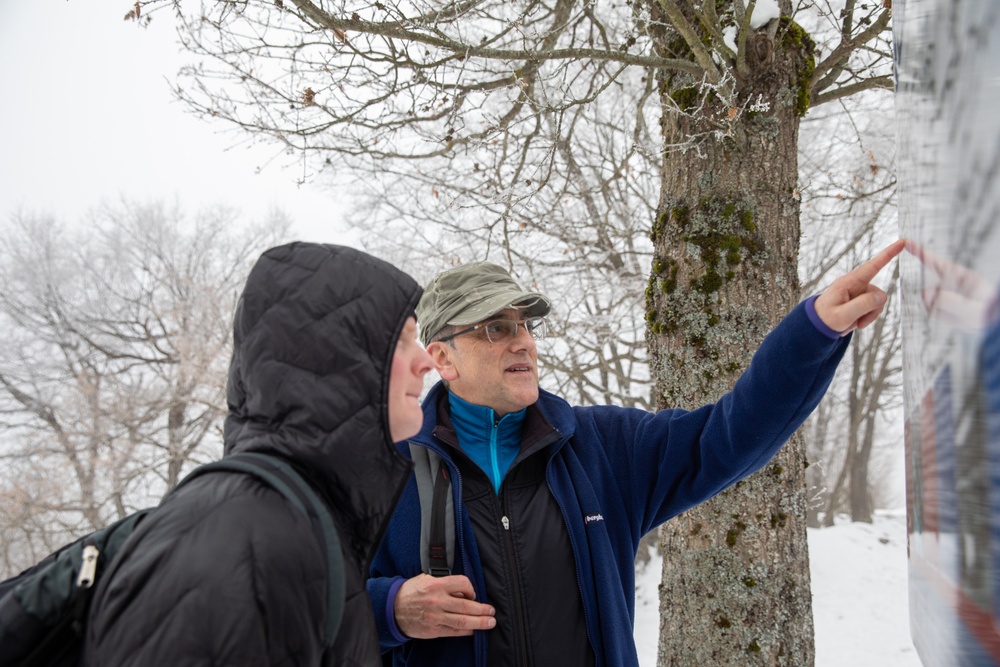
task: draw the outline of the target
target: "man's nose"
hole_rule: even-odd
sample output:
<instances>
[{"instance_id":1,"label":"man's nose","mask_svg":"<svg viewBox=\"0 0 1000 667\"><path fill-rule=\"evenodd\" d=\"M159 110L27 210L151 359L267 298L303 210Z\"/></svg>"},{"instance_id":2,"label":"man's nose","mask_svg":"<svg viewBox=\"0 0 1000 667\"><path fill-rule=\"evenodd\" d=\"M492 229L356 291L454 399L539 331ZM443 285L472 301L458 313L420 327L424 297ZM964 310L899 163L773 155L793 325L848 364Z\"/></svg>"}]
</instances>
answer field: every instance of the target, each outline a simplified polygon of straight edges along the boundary
<instances>
[{"instance_id":1,"label":"man's nose","mask_svg":"<svg viewBox=\"0 0 1000 667\"><path fill-rule=\"evenodd\" d=\"M511 339L511 346L517 349L522 349L534 346L535 340L533 336L528 330L525 323L517 323L517 327L515 335Z\"/></svg>"}]
</instances>

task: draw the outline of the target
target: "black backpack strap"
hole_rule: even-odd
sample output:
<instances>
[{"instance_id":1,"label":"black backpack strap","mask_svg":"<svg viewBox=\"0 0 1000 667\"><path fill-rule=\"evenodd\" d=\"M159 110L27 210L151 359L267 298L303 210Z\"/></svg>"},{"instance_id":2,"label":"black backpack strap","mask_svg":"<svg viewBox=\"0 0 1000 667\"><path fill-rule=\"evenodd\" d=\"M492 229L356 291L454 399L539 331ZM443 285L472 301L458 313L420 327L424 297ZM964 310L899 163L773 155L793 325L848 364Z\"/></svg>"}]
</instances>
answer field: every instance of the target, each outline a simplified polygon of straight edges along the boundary
<instances>
[{"instance_id":1,"label":"black backpack strap","mask_svg":"<svg viewBox=\"0 0 1000 667\"><path fill-rule=\"evenodd\" d=\"M410 448L420 503L421 517L421 565L423 572L436 576L446 576L451 574L454 566L454 553L450 546L455 542L455 523L451 485L448 468L439 455L431 449L411 443Z\"/></svg>"},{"instance_id":2,"label":"black backpack strap","mask_svg":"<svg viewBox=\"0 0 1000 667\"><path fill-rule=\"evenodd\" d=\"M256 477L281 493L298 510L309 517L319 540L326 552L328 600L326 621L324 631L324 642L327 647L331 646L336 638L342 620L345 593L344 564L338 533L328 507L312 488L291 465L273 456L254 452L243 452L197 467L178 484L177 488L194 478L206 473L216 471L242 472Z\"/></svg>"},{"instance_id":3,"label":"black backpack strap","mask_svg":"<svg viewBox=\"0 0 1000 667\"><path fill-rule=\"evenodd\" d=\"M446 576L451 574L451 565L448 552L446 508L451 495L451 487L446 465L439 465L438 472L435 476L430 522L429 544L430 574L434 576Z\"/></svg>"}]
</instances>

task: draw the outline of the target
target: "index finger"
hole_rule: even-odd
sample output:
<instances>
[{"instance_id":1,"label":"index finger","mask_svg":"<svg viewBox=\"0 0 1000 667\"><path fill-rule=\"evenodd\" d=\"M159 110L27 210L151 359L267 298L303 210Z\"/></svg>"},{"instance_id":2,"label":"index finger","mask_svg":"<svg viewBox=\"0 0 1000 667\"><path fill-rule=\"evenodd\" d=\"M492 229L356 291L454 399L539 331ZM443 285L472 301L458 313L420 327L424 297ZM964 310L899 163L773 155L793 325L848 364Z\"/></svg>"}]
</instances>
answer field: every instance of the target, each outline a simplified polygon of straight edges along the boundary
<instances>
[{"instance_id":1,"label":"index finger","mask_svg":"<svg viewBox=\"0 0 1000 667\"><path fill-rule=\"evenodd\" d=\"M884 249L873 258L856 268L852 273L857 278L861 279L867 284L893 259L898 256L904 247L905 243L905 239L899 239Z\"/></svg>"}]
</instances>

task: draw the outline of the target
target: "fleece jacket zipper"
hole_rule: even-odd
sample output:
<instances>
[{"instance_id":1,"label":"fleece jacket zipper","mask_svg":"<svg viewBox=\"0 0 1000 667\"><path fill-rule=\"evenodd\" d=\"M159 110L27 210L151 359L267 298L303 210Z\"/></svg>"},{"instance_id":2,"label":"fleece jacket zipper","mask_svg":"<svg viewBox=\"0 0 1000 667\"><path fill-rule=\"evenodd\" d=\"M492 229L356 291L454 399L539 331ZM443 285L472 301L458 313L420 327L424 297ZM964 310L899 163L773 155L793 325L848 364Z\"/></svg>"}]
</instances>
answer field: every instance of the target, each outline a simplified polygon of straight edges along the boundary
<instances>
[{"instance_id":1,"label":"fleece jacket zipper","mask_svg":"<svg viewBox=\"0 0 1000 667\"><path fill-rule=\"evenodd\" d=\"M507 502L507 494L501 488L501 496L497 498L499 512L501 516L501 531L505 557L508 563L507 571L511 574L510 589L513 601L513 612L515 619L513 630L517 654L515 664L526 667L530 664L528 642L528 629L526 623L525 605L521 590L522 586L516 561L513 535L511 522L509 516L509 506Z\"/></svg>"}]
</instances>

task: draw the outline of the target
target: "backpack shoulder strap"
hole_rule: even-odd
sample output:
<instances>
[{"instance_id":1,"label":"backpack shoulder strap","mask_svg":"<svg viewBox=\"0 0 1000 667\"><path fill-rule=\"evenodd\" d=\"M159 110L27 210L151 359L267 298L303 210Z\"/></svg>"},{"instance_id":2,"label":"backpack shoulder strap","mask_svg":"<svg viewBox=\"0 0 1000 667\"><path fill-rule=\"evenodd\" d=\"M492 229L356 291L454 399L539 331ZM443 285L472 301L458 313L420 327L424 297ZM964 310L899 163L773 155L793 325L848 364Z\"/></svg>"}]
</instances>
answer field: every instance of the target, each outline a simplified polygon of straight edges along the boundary
<instances>
[{"instance_id":1,"label":"backpack shoulder strap","mask_svg":"<svg viewBox=\"0 0 1000 667\"><path fill-rule=\"evenodd\" d=\"M452 492L448 468L436 452L426 447L410 443L411 456L414 463L414 473L418 488L421 514L421 561L422 571L433 576L446 576L451 574L454 566L454 551L451 547L455 539L455 524Z\"/></svg>"},{"instance_id":2,"label":"backpack shoulder strap","mask_svg":"<svg viewBox=\"0 0 1000 667\"><path fill-rule=\"evenodd\" d=\"M186 476L175 488L179 488L188 481L203 474L215 471L229 471L246 473L254 476L281 493L296 509L309 517L319 540L326 553L327 577L327 616L324 628L324 641L327 648L333 644L338 633L343 613L345 590L343 555L337 530L328 507L311 486L291 465L273 456L254 452L242 452L198 467Z\"/></svg>"}]
</instances>

